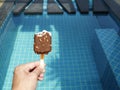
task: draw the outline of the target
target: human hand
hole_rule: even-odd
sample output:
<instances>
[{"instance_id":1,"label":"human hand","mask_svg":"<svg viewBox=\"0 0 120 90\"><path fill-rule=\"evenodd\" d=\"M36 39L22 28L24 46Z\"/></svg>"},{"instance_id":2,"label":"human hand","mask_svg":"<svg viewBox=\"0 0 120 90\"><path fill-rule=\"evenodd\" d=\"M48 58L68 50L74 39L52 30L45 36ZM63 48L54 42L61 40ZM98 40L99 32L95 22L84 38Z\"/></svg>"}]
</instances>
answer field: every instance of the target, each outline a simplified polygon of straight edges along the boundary
<instances>
[{"instance_id":1,"label":"human hand","mask_svg":"<svg viewBox=\"0 0 120 90\"><path fill-rule=\"evenodd\" d=\"M13 82L12 86L12 90L35 90L37 85L37 81L39 80L43 80L44 75L42 74L45 72L45 68L43 69L44 68L40 68L40 62L31 62L33 63L24 64L16 67L14 73Z\"/></svg>"}]
</instances>

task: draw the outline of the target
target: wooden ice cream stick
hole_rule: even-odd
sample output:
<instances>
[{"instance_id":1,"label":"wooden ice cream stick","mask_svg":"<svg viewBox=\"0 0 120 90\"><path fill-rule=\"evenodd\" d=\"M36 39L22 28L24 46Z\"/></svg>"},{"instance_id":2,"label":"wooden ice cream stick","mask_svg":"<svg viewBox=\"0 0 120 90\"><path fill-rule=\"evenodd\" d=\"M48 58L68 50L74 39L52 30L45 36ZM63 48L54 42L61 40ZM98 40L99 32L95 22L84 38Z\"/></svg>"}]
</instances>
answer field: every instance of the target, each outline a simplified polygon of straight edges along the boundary
<instances>
[{"instance_id":1,"label":"wooden ice cream stick","mask_svg":"<svg viewBox=\"0 0 120 90\"><path fill-rule=\"evenodd\" d=\"M44 61L44 54L40 54L40 65L43 69L45 64Z\"/></svg>"},{"instance_id":2,"label":"wooden ice cream stick","mask_svg":"<svg viewBox=\"0 0 120 90\"><path fill-rule=\"evenodd\" d=\"M40 60L44 60L44 54L40 54Z\"/></svg>"}]
</instances>

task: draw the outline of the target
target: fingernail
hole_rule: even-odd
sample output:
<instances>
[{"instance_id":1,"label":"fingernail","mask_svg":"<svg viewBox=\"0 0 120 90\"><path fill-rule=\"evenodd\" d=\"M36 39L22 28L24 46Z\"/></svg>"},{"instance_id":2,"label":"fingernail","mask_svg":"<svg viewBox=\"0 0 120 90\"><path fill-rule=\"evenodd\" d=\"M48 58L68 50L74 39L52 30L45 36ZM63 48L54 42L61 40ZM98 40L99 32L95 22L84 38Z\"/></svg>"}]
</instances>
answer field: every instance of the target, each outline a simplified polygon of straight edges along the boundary
<instances>
[{"instance_id":1,"label":"fingernail","mask_svg":"<svg viewBox=\"0 0 120 90\"><path fill-rule=\"evenodd\" d=\"M40 73L40 77L43 77L44 76L43 72L41 75Z\"/></svg>"}]
</instances>

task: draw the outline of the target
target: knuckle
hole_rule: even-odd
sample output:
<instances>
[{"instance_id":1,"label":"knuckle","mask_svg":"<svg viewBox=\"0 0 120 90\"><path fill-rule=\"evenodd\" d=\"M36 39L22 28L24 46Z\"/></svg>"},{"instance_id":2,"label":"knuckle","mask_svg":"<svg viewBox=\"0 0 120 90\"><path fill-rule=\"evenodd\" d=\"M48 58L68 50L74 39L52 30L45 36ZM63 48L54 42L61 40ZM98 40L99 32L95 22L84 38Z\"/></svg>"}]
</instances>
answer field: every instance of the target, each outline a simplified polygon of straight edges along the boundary
<instances>
[{"instance_id":1,"label":"knuckle","mask_svg":"<svg viewBox=\"0 0 120 90\"><path fill-rule=\"evenodd\" d=\"M16 66L18 67L15 67L14 72L14 74L18 73L20 70L20 66Z\"/></svg>"},{"instance_id":2,"label":"knuckle","mask_svg":"<svg viewBox=\"0 0 120 90\"><path fill-rule=\"evenodd\" d=\"M39 72L40 70L40 68L36 68L36 71Z\"/></svg>"},{"instance_id":3,"label":"knuckle","mask_svg":"<svg viewBox=\"0 0 120 90\"><path fill-rule=\"evenodd\" d=\"M20 68L18 66L14 68L16 69L13 71L16 71Z\"/></svg>"}]
</instances>

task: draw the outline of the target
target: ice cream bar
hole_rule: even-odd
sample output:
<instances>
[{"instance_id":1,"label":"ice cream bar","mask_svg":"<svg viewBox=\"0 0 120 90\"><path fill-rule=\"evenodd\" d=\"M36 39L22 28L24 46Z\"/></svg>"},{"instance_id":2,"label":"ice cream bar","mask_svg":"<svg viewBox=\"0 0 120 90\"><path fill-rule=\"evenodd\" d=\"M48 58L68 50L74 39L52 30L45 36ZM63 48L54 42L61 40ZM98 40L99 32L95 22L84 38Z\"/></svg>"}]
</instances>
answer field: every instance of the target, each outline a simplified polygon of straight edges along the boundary
<instances>
[{"instance_id":1,"label":"ice cream bar","mask_svg":"<svg viewBox=\"0 0 120 90\"><path fill-rule=\"evenodd\" d=\"M34 52L38 54L48 54L49 51L50 53L51 49L51 33L45 30L43 30L43 31L35 34L34 37Z\"/></svg>"}]
</instances>

